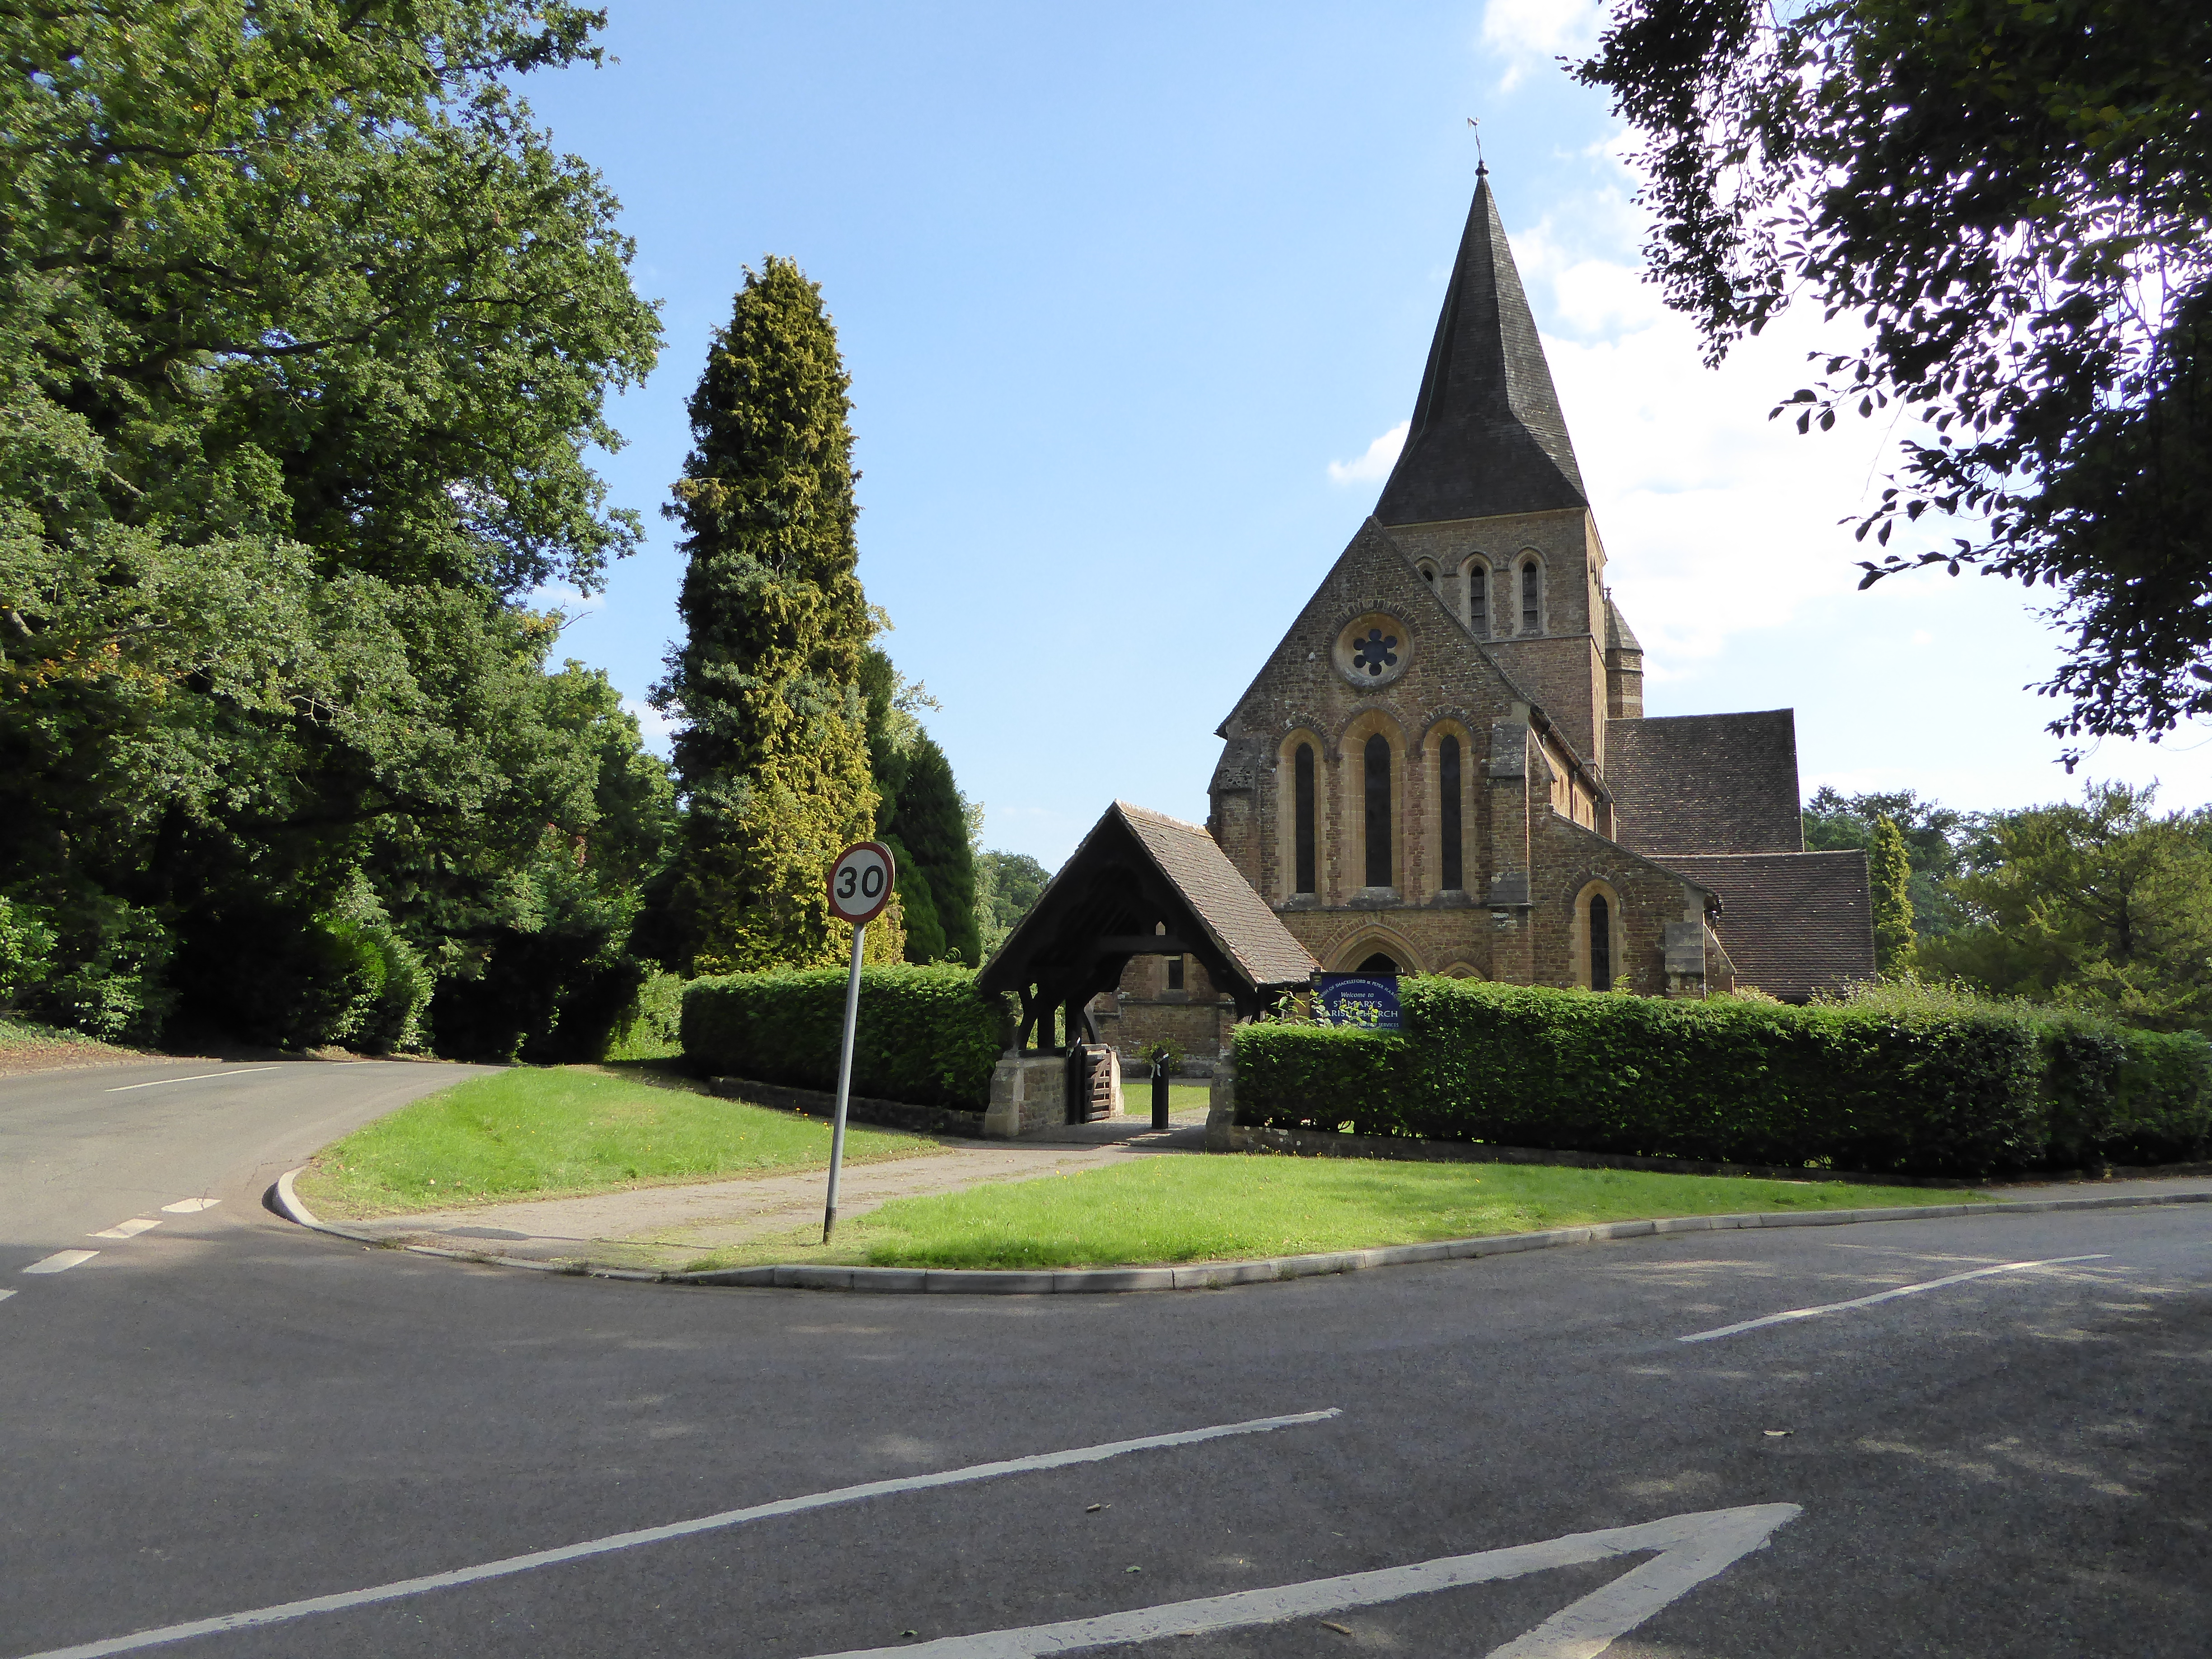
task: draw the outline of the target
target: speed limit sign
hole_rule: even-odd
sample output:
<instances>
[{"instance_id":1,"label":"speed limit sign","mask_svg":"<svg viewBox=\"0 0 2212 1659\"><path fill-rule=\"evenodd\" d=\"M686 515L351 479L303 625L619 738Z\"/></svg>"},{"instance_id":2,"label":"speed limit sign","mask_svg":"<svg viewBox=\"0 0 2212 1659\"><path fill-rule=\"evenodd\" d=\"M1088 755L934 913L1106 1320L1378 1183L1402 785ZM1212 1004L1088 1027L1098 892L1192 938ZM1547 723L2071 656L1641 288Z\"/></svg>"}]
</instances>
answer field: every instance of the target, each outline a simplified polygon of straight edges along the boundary
<instances>
[{"instance_id":1,"label":"speed limit sign","mask_svg":"<svg viewBox=\"0 0 2212 1659\"><path fill-rule=\"evenodd\" d=\"M890 851L879 842L866 842L851 846L838 858L829 878L829 903L833 913L841 919L859 927L866 925L882 911L890 898L895 878L895 863Z\"/></svg>"}]
</instances>

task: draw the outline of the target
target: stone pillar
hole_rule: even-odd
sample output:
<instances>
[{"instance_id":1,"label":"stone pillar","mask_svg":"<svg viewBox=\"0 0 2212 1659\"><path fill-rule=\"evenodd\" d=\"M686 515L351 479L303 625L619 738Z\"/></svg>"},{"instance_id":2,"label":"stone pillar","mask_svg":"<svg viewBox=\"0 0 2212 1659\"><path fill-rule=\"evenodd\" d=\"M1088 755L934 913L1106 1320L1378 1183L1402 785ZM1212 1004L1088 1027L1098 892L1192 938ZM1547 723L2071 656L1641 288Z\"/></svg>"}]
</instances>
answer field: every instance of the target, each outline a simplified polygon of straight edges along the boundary
<instances>
[{"instance_id":1,"label":"stone pillar","mask_svg":"<svg viewBox=\"0 0 2212 1659\"><path fill-rule=\"evenodd\" d=\"M1207 1152L1230 1152L1229 1131L1235 1119L1235 1070L1233 1059L1225 1055L1215 1066L1209 1083L1209 1107L1204 1146Z\"/></svg>"}]
</instances>

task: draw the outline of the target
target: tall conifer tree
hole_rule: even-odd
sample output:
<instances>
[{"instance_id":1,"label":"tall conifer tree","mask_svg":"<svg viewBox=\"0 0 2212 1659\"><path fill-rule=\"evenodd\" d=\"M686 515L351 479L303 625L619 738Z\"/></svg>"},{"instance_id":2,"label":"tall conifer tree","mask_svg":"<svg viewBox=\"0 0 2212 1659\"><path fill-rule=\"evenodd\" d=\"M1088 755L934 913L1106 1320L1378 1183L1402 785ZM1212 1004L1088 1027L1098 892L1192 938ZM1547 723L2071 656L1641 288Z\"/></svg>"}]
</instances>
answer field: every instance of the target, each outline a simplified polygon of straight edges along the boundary
<instances>
[{"instance_id":1,"label":"tall conifer tree","mask_svg":"<svg viewBox=\"0 0 2212 1659\"><path fill-rule=\"evenodd\" d=\"M1909 886L1911 866L1903 836L1894 820L1886 816L1877 819L1868 850L1869 876L1877 966L1884 974L1910 969L1916 939Z\"/></svg>"},{"instance_id":2,"label":"tall conifer tree","mask_svg":"<svg viewBox=\"0 0 2212 1659\"><path fill-rule=\"evenodd\" d=\"M654 701L684 721L674 740L675 771L690 802L684 870L672 898L696 969L704 973L837 962L850 936L829 917L823 878L842 845L872 834L878 798L870 774L860 671L873 629L858 576L848 378L819 290L791 260L773 256L746 276L728 326L716 334L689 409L695 443L665 514L683 525L688 566L678 604L687 630ZM897 961L904 942L895 910L870 929L868 957Z\"/></svg>"}]
</instances>

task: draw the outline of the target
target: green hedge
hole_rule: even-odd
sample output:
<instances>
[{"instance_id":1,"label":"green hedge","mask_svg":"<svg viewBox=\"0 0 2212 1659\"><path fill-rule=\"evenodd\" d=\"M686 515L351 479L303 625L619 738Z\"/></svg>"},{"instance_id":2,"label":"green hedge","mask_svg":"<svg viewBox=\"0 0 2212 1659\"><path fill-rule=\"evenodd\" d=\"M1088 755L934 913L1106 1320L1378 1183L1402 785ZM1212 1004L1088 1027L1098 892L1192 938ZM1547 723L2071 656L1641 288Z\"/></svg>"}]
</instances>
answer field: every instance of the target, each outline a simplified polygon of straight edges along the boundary
<instances>
[{"instance_id":1,"label":"green hedge","mask_svg":"<svg viewBox=\"0 0 2212 1659\"><path fill-rule=\"evenodd\" d=\"M1685 1002L1425 978L1401 982L1404 1032L1396 1036L1289 1024L1246 1026L1237 1033L1236 1082L1238 1122L1620 1154L1886 1172L1970 1176L2103 1161L2167 1161L2201 1154L2212 1126L2211 1050L2201 1037L2124 1031L2084 1020L2038 1021L2011 1007L1939 998L1800 1007L1728 1000Z\"/></svg>"},{"instance_id":2,"label":"green hedge","mask_svg":"<svg viewBox=\"0 0 2212 1659\"><path fill-rule=\"evenodd\" d=\"M981 1111L988 1103L990 1078L1006 1040L1002 1003L976 992L974 970L947 965L864 967L856 1035L853 1092L896 1101ZM835 1089L848 970L824 969L735 975L694 981L684 992L679 1034L686 1060L705 1073L823 1090Z\"/></svg>"}]
</instances>

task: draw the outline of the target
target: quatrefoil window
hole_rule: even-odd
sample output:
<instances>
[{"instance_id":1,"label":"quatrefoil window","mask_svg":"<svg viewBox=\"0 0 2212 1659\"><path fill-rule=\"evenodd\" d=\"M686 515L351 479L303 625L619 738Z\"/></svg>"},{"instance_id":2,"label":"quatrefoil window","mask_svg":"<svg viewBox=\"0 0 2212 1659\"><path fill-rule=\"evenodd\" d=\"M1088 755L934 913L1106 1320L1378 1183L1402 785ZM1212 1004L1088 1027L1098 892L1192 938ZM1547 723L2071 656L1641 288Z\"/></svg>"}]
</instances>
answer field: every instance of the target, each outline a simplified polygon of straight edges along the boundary
<instances>
[{"instance_id":1,"label":"quatrefoil window","mask_svg":"<svg viewBox=\"0 0 2212 1659\"><path fill-rule=\"evenodd\" d=\"M1365 637L1353 641L1353 665L1372 677L1380 677L1387 669L1396 665L1398 659L1396 650L1399 641L1395 635L1385 636L1378 627L1369 630Z\"/></svg>"}]
</instances>

